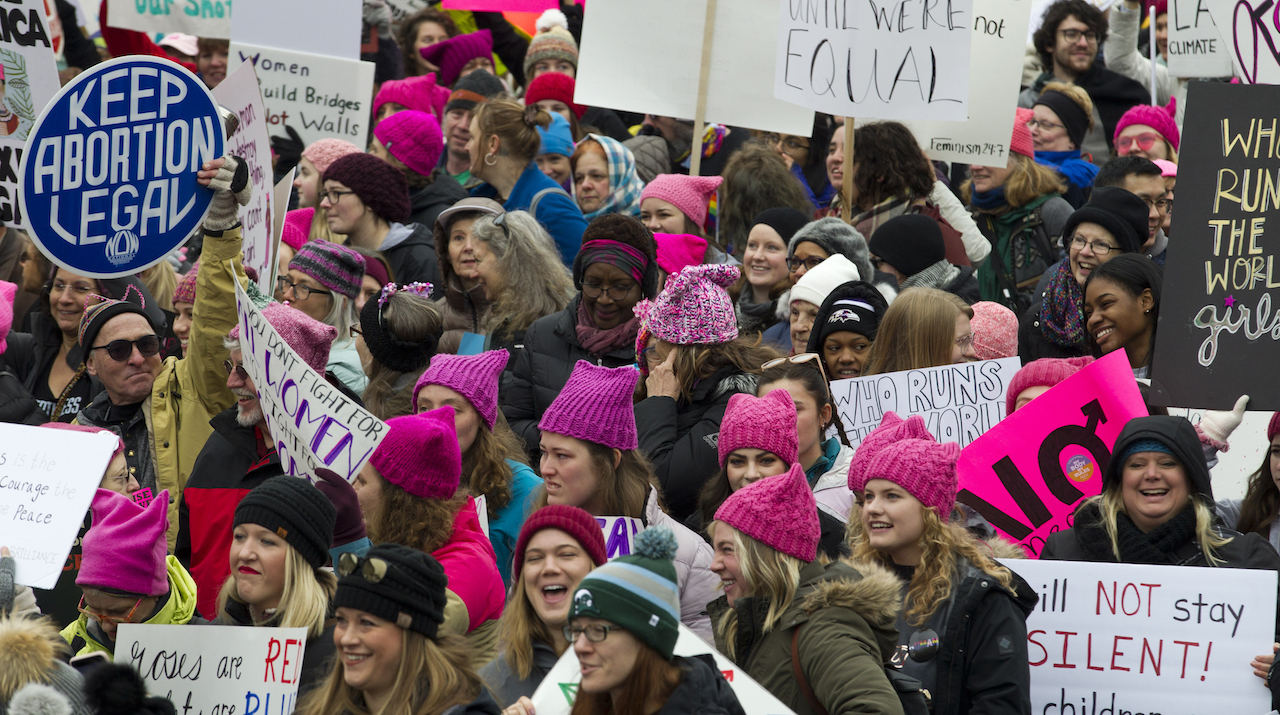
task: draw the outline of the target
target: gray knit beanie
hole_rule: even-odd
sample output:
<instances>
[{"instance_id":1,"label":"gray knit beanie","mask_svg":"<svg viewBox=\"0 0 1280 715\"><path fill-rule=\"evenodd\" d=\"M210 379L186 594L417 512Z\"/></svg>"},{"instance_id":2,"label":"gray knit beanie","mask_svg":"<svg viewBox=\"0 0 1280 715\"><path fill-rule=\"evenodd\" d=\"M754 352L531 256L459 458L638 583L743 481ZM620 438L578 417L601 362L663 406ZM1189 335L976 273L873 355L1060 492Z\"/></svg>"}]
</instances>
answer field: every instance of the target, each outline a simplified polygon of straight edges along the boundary
<instances>
[{"instance_id":1,"label":"gray knit beanie","mask_svg":"<svg viewBox=\"0 0 1280 715\"><path fill-rule=\"evenodd\" d=\"M858 230L838 218L828 217L809 223L795 233L788 243L788 257L794 256L797 245L802 242L811 242L817 245L830 255L838 253L842 254L854 264L862 277L874 276L874 270L870 260L870 253L866 240Z\"/></svg>"}]
</instances>

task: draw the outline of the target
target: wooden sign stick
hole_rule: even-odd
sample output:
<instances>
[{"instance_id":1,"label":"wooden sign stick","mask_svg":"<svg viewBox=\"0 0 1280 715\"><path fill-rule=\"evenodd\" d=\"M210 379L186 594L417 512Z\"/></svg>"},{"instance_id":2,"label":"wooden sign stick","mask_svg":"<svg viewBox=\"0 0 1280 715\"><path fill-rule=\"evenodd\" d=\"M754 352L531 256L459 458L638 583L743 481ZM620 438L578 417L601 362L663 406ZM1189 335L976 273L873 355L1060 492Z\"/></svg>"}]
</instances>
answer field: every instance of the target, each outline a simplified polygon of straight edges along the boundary
<instances>
[{"instance_id":1,"label":"wooden sign stick","mask_svg":"<svg viewBox=\"0 0 1280 715\"><path fill-rule=\"evenodd\" d=\"M691 150L689 176L698 176L700 172L705 130L705 116L714 28L717 0L706 0L706 11L701 59L693 138Z\"/></svg>"}]
</instances>

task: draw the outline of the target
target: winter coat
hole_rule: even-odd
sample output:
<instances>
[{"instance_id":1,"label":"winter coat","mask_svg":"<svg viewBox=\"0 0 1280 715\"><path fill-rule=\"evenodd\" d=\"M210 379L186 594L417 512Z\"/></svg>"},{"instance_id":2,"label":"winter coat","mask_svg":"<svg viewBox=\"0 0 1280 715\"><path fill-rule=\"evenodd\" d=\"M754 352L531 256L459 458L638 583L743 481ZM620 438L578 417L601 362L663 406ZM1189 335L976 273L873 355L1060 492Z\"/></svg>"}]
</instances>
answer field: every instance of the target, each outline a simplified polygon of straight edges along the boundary
<instances>
[{"instance_id":1,"label":"winter coat","mask_svg":"<svg viewBox=\"0 0 1280 715\"><path fill-rule=\"evenodd\" d=\"M349 336L341 336L331 344L326 370L331 373L356 395L362 395L368 384L368 376L364 371L354 339Z\"/></svg>"},{"instance_id":2,"label":"winter coat","mask_svg":"<svg viewBox=\"0 0 1280 715\"><path fill-rule=\"evenodd\" d=\"M1073 82L1086 91L1093 102L1094 127L1087 133L1080 149L1083 153L1091 155L1095 164L1102 164L1109 160L1115 128L1123 114L1135 105L1150 104L1150 93L1142 84L1106 68L1103 58L1099 56L1092 67ZM1050 72L1043 72L1031 86L1021 92L1018 98L1018 107L1032 109L1046 83L1059 80Z\"/></svg>"},{"instance_id":3,"label":"winter coat","mask_svg":"<svg viewBox=\"0 0 1280 715\"><path fill-rule=\"evenodd\" d=\"M481 678L492 691L499 704L506 707L512 705L521 697L532 698L537 688L560 658L551 646L538 640L533 640L531 644L533 657L532 667L528 678L520 679L503 652L478 672ZM558 633L551 637L560 637Z\"/></svg>"},{"instance_id":4,"label":"winter coat","mask_svg":"<svg viewBox=\"0 0 1280 715\"><path fill-rule=\"evenodd\" d=\"M663 705L654 715L746 715L732 687L728 683L710 655L687 657L676 656L672 661L684 671L682 679Z\"/></svg>"},{"instance_id":5,"label":"winter coat","mask_svg":"<svg viewBox=\"0 0 1280 715\"><path fill-rule=\"evenodd\" d=\"M499 394L500 405L511 427L531 451L536 452L541 441L537 425L546 410L564 386L579 359L612 368L633 364L636 360L634 348L628 345L602 355L590 354L581 344L576 334L577 312L582 298L580 292L563 311L538 319L524 333L523 350L517 351L514 361Z\"/></svg>"},{"instance_id":6,"label":"winter coat","mask_svg":"<svg viewBox=\"0 0 1280 715\"><path fill-rule=\"evenodd\" d=\"M796 594L772 629L764 633L768 599L757 596L738 599L732 607L737 614L733 661L797 715L815 715L794 674L791 646L796 629L800 630L796 650L803 673L816 698L830 715L853 713L877 713L899 715L903 712L899 698L884 672L895 651L898 635L894 622L901 607L900 582L886 568L872 564L850 565L840 561L828 564L813 562L802 566ZM711 605L718 614L729 609L725 596ZM727 652L722 636L717 632L717 650Z\"/></svg>"},{"instance_id":7,"label":"winter coat","mask_svg":"<svg viewBox=\"0 0 1280 715\"><path fill-rule=\"evenodd\" d=\"M0 365L0 422L38 426L48 421L48 417L37 401L23 385L18 377L10 370Z\"/></svg>"},{"instance_id":8,"label":"winter coat","mask_svg":"<svg viewBox=\"0 0 1280 715\"><path fill-rule=\"evenodd\" d=\"M640 135L623 141L625 147L631 150L635 158L637 174L639 178L647 184L659 175L671 173L671 161L665 140L661 136L647 135Z\"/></svg>"},{"instance_id":9,"label":"winter coat","mask_svg":"<svg viewBox=\"0 0 1280 715\"><path fill-rule=\"evenodd\" d=\"M407 223L409 224L392 223L391 228L379 249L390 266L395 282L402 284L417 282L428 282L435 286L441 285L441 275L437 257L433 232L430 224Z\"/></svg>"},{"instance_id":10,"label":"winter coat","mask_svg":"<svg viewBox=\"0 0 1280 715\"><path fill-rule=\"evenodd\" d=\"M1041 325L1041 314L1043 294L1024 312L1019 321L1018 338L1019 356L1024 365L1034 360L1042 358L1059 358L1078 357L1086 354L1082 343L1079 347L1063 347L1048 339L1045 335ZM1050 267L1050 271L1057 270Z\"/></svg>"},{"instance_id":11,"label":"winter coat","mask_svg":"<svg viewBox=\"0 0 1280 715\"><path fill-rule=\"evenodd\" d=\"M30 332L11 331L7 338L7 347L2 360L19 380L26 391L35 396L40 380L47 382L62 343L62 333L53 317L43 310L33 309L28 315L30 322ZM85 373L64 406L63 413L78 414L104 389L98 379ZM78 344L70 349L65 360L67 366L76 371L83 361L83 352ZM44 413L56 421L59 416L51 415L55 404L49 403L41 406Z\"/></svg>"},{"instance_id":12,"label":"winter coat","mask_svg":"<svg viewBox=\"0 0 1280 715\"><path fill-rule=\"evenodd\" d=\"M514 550L521 529L533 506L533 493L544 482L528 465L508 459L505 463L513 470L510 486L511 498L508 504L497 512L496 518L491 518L489 524L489 539L495 553L497 566L505 587L510 587Z\"/></svg>"},{"instance_id":13,"label":"winter coat","mask_svg":"<svg viewBox=\"0 0 1280 715\"><path fill-rule=\"evenodd\" d=\"M472 189L471 195L499 200L507 211L529 211L548 232L554 241L565 264L571 266L579 248L587 223L575 201L552 179L541 172L536 163L531 160L504 201L498 195L497 189L486 182ZM535 212L529 210L534 198L547 189L555 189L540 196Z\"/></svg>"},{"instance_id":14,"label":"winter coat","mask_svg":"<svg viewBox=\"0 0 1280 715\"><path fill-rule=\"evenodd\" d=\"M1227 528L1238 531L1238 525L1243 499L1229 499L1216 502L1217 513ZM1269 529L1267 539L1273 548L1280 552L1280 515L1277 515L1272 521Z\"/></svg>"},{"instance_id":15,"label":"winter coat","mask_svg":"<svg viewBox=\"0 0 1280 715\"><path fill-rule=\"evenodd\" d=\"M154 625L189 625L208 624L206 620L199 618L196 613L196 583L172 554L165 558L170 591L154 615L142 623ZM61 636L70 647L73 655L80 655L95 652L103 652L110 656L114 653L115 642L101 632L96 621L90 622L87 615L81 614L79 618L61 631Z\"/></svg>"},{"instance_id":16,"label":"winter coat","mask_svg":"<svg viewBox=\"0 0 1280 715\"><path fill-rule=\"evenodd\" d=\"M14 617L0 623L0 653L4 653L3 666L0 670L0 692L16 694L25 684L40 683L50 686L66 699L71 708L68 715L90 715L97 711L97 703L87 704L82 692L83 682L81 674L62 661L57 648L58 631L46 621L28 618ZM0 715L8 715L9 701L0 698Z\"/></svg>"},{"instance_id":17,"label":"winter coat","mask_svg":"<svg viewBox=\"0 0 1280 715\"><path fill-rule=\"evenodd\" d=\"M468 703L456 705L445 710L441 715L500 715L501 709L491 693L487 689L483 688L474 700Z\"/></svg>"},{"instance_id":18,"label":"winter coat","mask_svg":"<svg viewBox=\"0 0 1280 715\"><path fill-rule=\"evenodd\" d=\"M717 443L720 425L731 396L738 393L755 394L757 375L742 372L735 367L725 367L696 384L689 400L660 396L648 397L636 404L634 409L640 447L652 463L668 507L674 517L681 521L695 510L698 495L709 476L717 473L720 467Z\"/></svg>"},{"instance_id":19,"label":"winter coat","mask_svg":"<svg viewBox=\"0 0 1280 715\"><path fill-rule=\"evenodd\" d=\"M677 576L677 584L680 594L681 622L709 643L713 641L712 626L706 605L713 600L721 587L720 578L709 569L715 557L710 545L698 534L662 510L657 490L651 487L645 506L642 520L646 528L654 526L665 526L671 529L677 540L677 549L673 561Z\"/></svg>"},{"instance_id":20,"label":"winter coat","mask_svg":"<svg viewBox=\"0 0 1280 715\"><path fill-rule=\"evenodd\" d=\"M807 473L817 501L820 529L819 549L833 559L847 554L846 533L854 502L854 496L848 485L848 471L855 452L853 448L842 444L835 438L830 438L824 444L824 456ZM815 475L812 471L823 470Z\"/></svg>"},{"instance_id":21,"label":"winter coat","mask_svg":"<svg viewBox=\"0 0 1280 715\"><path fill-rule=\"evenodd\" d=\"M321 635L307 638L298 681L298 694L302 695L315 687L323 684L333 666L332 660L336 649L333 637L335 626L331 619L326 625ZM255 627L252 615L247 605L229 598L224 611L213 624L218 625ZM276 627L280 625L272 619L259 627Z\"/></svg>"},{"instance_id":22,"label":"winter coat","mask_svg":"<svg viewBox=\"0 0 1280 715\"><path fill-rule=\"evenodd\" d=\"M762 342L766 345L772 346L785 355L790 355L794 354L790 332L789 320L780 320L779 322L768 328L762 334Z\"/></svg>"},{"instance_id":23,"label":"winter coat","mask_svg":"<svg viewBox=\"0 0 1280 715\"><path fill-rule=\"evenodd\" d=\"M262 447L266 454L260 454L259 439L263 436L258 428L241 426L236 420L237 408L233 407L217 415L210 423L214 430L197 459L179 502L179 529L174 553L190 572L198 588L198 609L205 617L214 618L218 615L216 603L219 590L230 574L228 551L232 538L234 513L240 501L255 487L269 479L285 474L277 450L266 440Z\"/></svg>"},{"instance_id":24,"label":"winter coat","mask_svg":"<svg viewBox=\"0 0 1280 715\"><path fill-rule=\"evenodd\" d=\"M982 299L999 302L1020 313L1030 303L1042 299L1041 281L1047 287L1051 267L1062 254L1060 237L1066 221L1073 210L1066 200L1056 195L1045 195L1019 207L1008 207L997 215L975 209L974 218L978 227L997 255L979 269L978 274ZM1038 290L1030 291L1026 284L1035 279ZM1004 295L1006 289L1017 294L1008 297Z\"/></svg>"},{"instance_id":25,"label":"winter coat","mask_svg":"<svg viewBox=\"0 0 1280 715\"><path fill-rule=\"evenodd\" d=\"M122 436L126 445L126 458L139 475L149 468L155 472L156 493L167 488L170 494L168 544L170 552L174 549L179 525L178 508L181 495L197 457L212 433L211 418L234 405L237 399L226 386L226 374L221 365L229 353L223 346L223 339L236 324L237 316L233 274L243 287L247 282L241 261L241 235L238 225L217 236L206 233L196 288L201 300L195 309L186 358L169 357L162 362L149 399L144 401L140 412L145 419L126 432L107 422L109 399L104 391L76 419L77 423L108 427ZM137 463L144 454L147 462L141 466Z\"/></svg>"},{"instance_id":26,"label":"winter coat","mask_svg":"<svg viewBox=\"0 0 1280 715\"><path fill-rule=\"evenodd\" d=\"M455 180L442 171L438 173L434 181L428 185L412 190L409 195L411 207L408 223L416 224L430 231L435 224L437 218L441 212L461 200L468 197L469 193Z\"/></svg>"},{"instance_id":27,"label":"winter coat","mask_svg":"<svg viewBox=\"0 0 1280 715\"><path fill-rule=\"evenodd\" d=\"M478 669L492 660L497 654L498 618L502 613L505 597L505 590L497 566L493 548L481 527L473 498L469 497L455 518L453 531L448 541L431 553L443 568L448 579L447 600L441 632L465 636L471 648L474 667Z\"/></svg>"}]
</instances>

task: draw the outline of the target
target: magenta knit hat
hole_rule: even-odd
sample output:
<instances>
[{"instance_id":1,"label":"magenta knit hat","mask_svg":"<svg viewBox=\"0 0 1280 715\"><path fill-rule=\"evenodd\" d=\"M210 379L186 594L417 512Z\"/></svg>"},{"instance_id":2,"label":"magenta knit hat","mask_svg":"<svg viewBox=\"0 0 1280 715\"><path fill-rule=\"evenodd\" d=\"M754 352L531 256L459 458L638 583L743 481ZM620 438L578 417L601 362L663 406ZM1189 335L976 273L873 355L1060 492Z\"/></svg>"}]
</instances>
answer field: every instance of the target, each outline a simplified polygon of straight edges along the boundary
<instances>
[{"instance_id":1,"label":"magenta knit hat","mask_svg":"<svg viewBox=\"0 0 1280 715\"><path fill-rule=\"evenodd\" d=\"M673 345L720 344L729 342L739 337L734 303L725 289L738 279L740 272L737 266L718 264L703 264L687 267L668 279L665 289L653 300L640 300L632 311L652 335Z\"/></svg>"},{"instance_id":2,"label":"magenta knit hat","mask_svg":"<svg viewBox=\"0 0 1280 715\"><path fill-rule=\"evenodd\" d=\"M797 414L794 402L789 392L781 388L770 391L762 399L750 394L741 393L731 396L722 419L718 440L719 463L723 469L731 452L744 448L758 449L773 453L788 465L796 463L798 450Z\"/></svg>"},{"instance_id":3,"label":"magenta knit hat","mask_svg":"<svg viewBox=\"0 0 1280 715\"><path fill-rule=\"evenodd\" d=\"M463 69L472 59L491 56L493 49L492 31L485 29L479 31L456 36L423 48L419 51L423 59L439 68L437 81L444 86L452 86L458 79Z\"/></svg>"},{"instance_id":4,"label":"magenta knit hat","mask_svg":"<svg viewBox=\"0 0 1280 715\"><path fill-rule=\"evenodd\" d=\"M954 508L957 489L957 463L960 453L960 446L954 442L939 443L931 440L919 439L904 439L887 446L873 457L867 466L865 478L859 486L859 493L865 488L866 483L874 479L884 479L898 485L914 496L926 507L934 507L945 523Z\"/></svg>"},{"instance_id":5,"label":"magenta knit hat","mask_svg":"<svg viewBox=\"0 0 1280 715\"><path fill-rule=\"evenodd\" d=\"M300 310L274 301L261 311L267 321L294 351L314 370L320 375L324 375L332 342L337 338L337 329L308 316ZM238 323L227 335L232 340L238 340L240 336L240 327Z\"/></svg>"},{"instance_id":6,"label":"magenta knit hat","mask_svg":"<svg viewBox=\"0 0 1280 715\"><path fill-rule=\"evenodd\" d=\"M1268 424L1267 433L1267 438L1269 443L1280 431L1280 412L1275 412Z\"/></svg>"},{"instance_id":7,"label":"magenta knit hat","mask_svg":"<svg viewBox=\"0 0 1280 715\"><path fill-rule=\"evenodd\" d=\"M440 124L433 116L424 112L411 110L397 113L379 122L374 131L375 136L386 148L389 153L414 172L423 176L429 176L436 167L445 146Z\"/></svg>"},{"instance_id":8,"label":"magenta knit hat","mask_svg":"<svg viewBox=\"0 0 1280 715\"><path fill-rule=\"evenodd\" d=\"M574 103L574 97L576 83L574 77L556 72L543 72L529 84L525 97L525 104L531 106L542 100L558 100L566 104L580 120L589 107Z\"/></svg>"},{"instance_id":9,"label":"magenta knit hat","mask_svg":"<svg viewBox=\"0 0 1280 715\"><path fill-rule=\"evenodd\" d=\"M452 407L446 405L428 412L393 418L387 421L388 430L386 436L375 450L369 462L385 480L400 487L413 496L425 499L447 500L454 496L460 484L461 460Z\"/></svg>"},{"instance_id":10,"label":"magenta knit hat","mask_svg":"<svg viewBox=\"0 0 1280 715\"><path fill-rule=\"evenodd\" d=\"M334 161L347 155L363 153L358 147L345 140L329 138L316 141L304 149L302 156L310 160L320 174L322 175Z\"/></svg>"},{"instance_id":11,"label":"magenta knit hat","mask_svg":"<svg viewBox=\"0 0 1280 715\"><path fill-rule=\"evenodd\" d=\"M483 418L491 432L497 417L497 402L500 377L508 362L510 354L504 348L473 355L436 354L432 359L429 366L418 379L414 387L412 402L415 413L418 408L418 393L425 385L434 384L448 388L464 396Z\"/></svg>"},{"instance_id":12,"label":"magenta knit hat","mask_svg":"<svg viewBox=\"0 0 1280 715\"><path fill-rule=\"evenodd\" d=\"M607 560L607 550L601 527L593 516L581 508L568 505L559 504L544 506L529 515L519 533L514 553L514 575L518 575L523 566L525 550L529 541L539 532L548 528L561 530L578 541L594 564L601 567Z\"/></svg>"},{"instance_id":13,"label":"magenta knit hat","mask_svg":"<svg viewBox=\"0 0 1280 715\"><path fill-rule=\"evenodd\" d=\"M304 208L287 211L283 224L281 241L290 247L296 252L309 241L311 224L314 218L315 208Z\"/></svg>"},{"instance_id":14,"label":"magenta knit hat","mask_svg":"<svg viewBox=\"0 0 1280 715\"><path fill-rule=\"evenodd\" d=\"M662 174L657 176L644 189L641 195L641 201L648 198L656 198L672 204L694 223L705 231L707 227L708 207L723 179L719 176L711 177L692 176L672 174Z\"/></svg>"},{"instance_id":15,"label":"magenta knit hat","mask_svg":"<svg viewBox=\"0 0 1280 715\"><path fill-rule=\"evenodd\" d=\"M611 368L595 365L584 360L579 360L561 391L544 413L538 425L541 431L565 435L584 441L622 450L634 450L639 448L632 397L640 373L632 366Z\"/></svg>"},{"instance_id":16,"label":"magenta knit hat","mask_svg":"<svg viewBox=\"0 0 1280 715\"><path fill-rule=\"evenodd\" d=\"M0 355L7 350L7 336L11 329L14 319L14 302L17 290L17 285L7 281L0 281Z\"/></svg>"},{"instance_id":17,"label":"magenta knit hat","mask_svg":"<svg viewBox=\"0 0 1280 715\"><path fill-rule=\"evenodd\" d=\"M450 93L448 88L438 86L435 72L398 80L388 80L381 85L373 103L373 116L377 116L381 107L388 103L395 103L407 110L420 111L439 117L443 116Z\"/></svg>"},{"instance_id":18,"label":"magenta knit hat","mask_svg":"<svg viewBox=\"0 0 1280 715\"><path fill-rule=\"evenodd\" d=\"M156 596L168 593L170 589L166 563L169 496L168 490L163 490L144 508L129 498L113 491L98 488L91 504L92 525L82 538L82 561L76 584L83 587L93 587L142 596Z\"/></svg>"},{"instance_id":19,"label":"magenta knit hat","mask_svg":"<svg viewBox=\"0 0 1280 715\"><path fill-rule=\"evenodd\" d=\"M971 323L975 353L979 359L985 360L1014 357L1018 356L1018 335L1019 323L1017 315L1004 305L990 301L979 301L971 306L974 313Z\"/></svg>"},{"instance_id":20,"label":"magenta knit hat","mask_svg":"<svg viewBox=\"0 0 1280 715\"><path fill-rule=\"evenodd\" d=\"M1172 148L1177 152L1180 141L1180 134L1175 120L1176 112L1176 97L1171 97L1169 103L1163 107L1143 104L1135 105L1125 112L1117 124L1113 136L1113 144L1118 141L1120 134L1126 127L1136 124L1140 124L1149 126L1166 139Z\"/></svg>"},{"instance_id":21,"label":"magenta knit hat","mask_svg":"<svg viewBox=\"0 0 1280 715\"><path fill-rule=\"evenodd\" d=\"M865 474L867 466L873 457L889 445L904 439L922 439L933 440L933 436L929 433L922 416L914 415L903 421L895 412L886 412L879 426L864 438L856 450L853 458L850 463L848 475L848 487L855 493L861 493L866 481Z\"/></svg>"},{"instance_id":22,"label":"magenta knit hat","mask_svg":"<svg viewBox=\"0 0 1280 715\"><path fill-rule=\"evenodd\" d=\"M704 238L690 234L677 234L655 233L654 238L657 245L657 260L661 268L669 275L678 273L687 266L701 264L704 260L707 242Z\"/></svg>"},{"instance_id":23,"label":"magenta knit hat","mask_svg":"<svg viewBox=\"0 0 1280 715\"><path fill-rule=\"evenodd\" d=\"M714 519L723 522L769 547L807 563L815 560L821 532L816 500L801 464L795 461L786 474L766 478L748 485L730 495L715 512Z\"/></svg>"},{"instance_id":24,"label":"magenta knit hat","mask_svg":"<svg viewBox=\"0 0 1280 715\"><path fill-rule=\"evenodd\" d=\"M1017 108L1016 111L1010 147L1010 152L1019 154L1034 159L1034 145L1030 129L1027 124L1034 116L1033 110L1024 108Z\"/></svg>"},{"instance_id":25,"label":"magenta knit hat","mask_svg":"<svg viewBox=\"0 0 1280 715\"><path fill-rule=\"evenodd\" d=\"M1094 361L1091 355L1071 358L1041 358L1024 365L1012 378L1006 392L1006 415L1014 413L1018 396L1028 388L1038 386L1052 387L1063 381Z\"/></svg>"},{"instance_id":26,"label":"magenta knit hat","mask_svg":"<svg viewBox=\"0 0 1280 715\"><path fill-rule=\"evenodd\" d=\"M112 458L123 454L125 449L125 445L122 439L110 429L103 427L96 427L71 423L53 422L49 422L39 425L43 428L56 429L80 432L88 434L107 433L116 438L117 444L116 448L112 455Z\"/></svg>"},{"instance_id":27,"label":"magenta knit hat","mask_svg":"<svg viewBox=\"0 0 1280 715\"><path fill-rule=\"evenodd\" d=\"M196 295L196 286L198 274L199 262L198 260L187 273L179 278L172 295L171 301L176 304L180 302L183 303L194 304ZM0 352L4 352L1 347Z\"/></svg>"}]
</instances>

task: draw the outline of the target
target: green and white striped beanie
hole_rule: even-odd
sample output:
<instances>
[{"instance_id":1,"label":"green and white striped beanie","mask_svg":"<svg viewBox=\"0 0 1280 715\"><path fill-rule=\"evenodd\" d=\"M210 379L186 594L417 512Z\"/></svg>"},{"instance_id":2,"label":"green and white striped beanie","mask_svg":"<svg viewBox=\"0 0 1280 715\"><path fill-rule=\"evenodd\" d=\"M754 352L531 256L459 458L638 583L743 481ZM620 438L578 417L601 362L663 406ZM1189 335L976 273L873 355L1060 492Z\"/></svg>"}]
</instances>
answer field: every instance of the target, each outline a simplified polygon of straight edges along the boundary
<instances>
[{"instance_id":1,"label":"green and white striped beanie","mask_svg":"<svg viewBox=\"0 0 1280 715\"><path fill-rule=\"evenodd\" d=\"M574 596L570 617L590 617L603 619L618 625L671 661L679 634L680 602L675 569L672 562L677 546L676 538L668 527L653 527L642 532L635 538L635 554L617 558L590 572L581 582Z\"/></svg>"}]
</instances>

